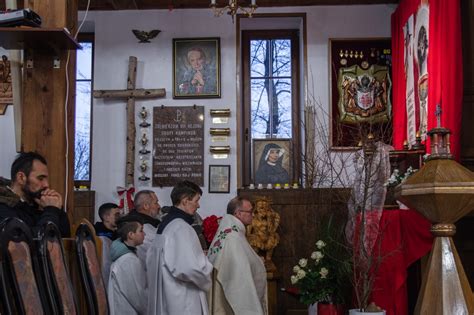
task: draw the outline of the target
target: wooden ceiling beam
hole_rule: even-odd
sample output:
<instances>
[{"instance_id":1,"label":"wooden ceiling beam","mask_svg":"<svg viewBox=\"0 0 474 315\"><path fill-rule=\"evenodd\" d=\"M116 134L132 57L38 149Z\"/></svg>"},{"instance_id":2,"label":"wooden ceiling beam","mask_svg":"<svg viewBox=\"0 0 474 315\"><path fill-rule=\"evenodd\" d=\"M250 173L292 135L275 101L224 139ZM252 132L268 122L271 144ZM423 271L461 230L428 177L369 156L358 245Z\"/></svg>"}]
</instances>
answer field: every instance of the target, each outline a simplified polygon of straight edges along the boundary
<instances>
[{"instance_id":1,"label":"wooden ceiling beam","mask_svg":"<svg viewBox=\"0 0 474 315\"><path fill-rule=\"evenodd\" d=\"M114 10L138 10L139 8L137 4L136 0L108 0L108 1L112 6ZM94 9L92 8L91 8L92 10Z\"/></svg>"},{"instance_id":2,"label":"wooden ceiling beam","mask_svg":"<svg viewBox=\"0 0 474 315\"><path fill-rule=\"evenodd\" d=\"M164 1L154 0L91 0L90 6L90 10L140 10L163 9L170 9L170 7L177 9L208 8L209 6L210 0L168 0ZM292 0L290 5L290 1L272 0L257 0L257 5L261 7L308 6L323 5L356 5L379 4L398 4L400 0ZM85 10L87 6L88 0L79 0L79 10ZM216 0L218 4L224 6L229 0ZM251 0L239 0L239 3L243 5L248 5ZM5 10L5 2L0 0L0 10Z\"/></svg>"}]
</instances>

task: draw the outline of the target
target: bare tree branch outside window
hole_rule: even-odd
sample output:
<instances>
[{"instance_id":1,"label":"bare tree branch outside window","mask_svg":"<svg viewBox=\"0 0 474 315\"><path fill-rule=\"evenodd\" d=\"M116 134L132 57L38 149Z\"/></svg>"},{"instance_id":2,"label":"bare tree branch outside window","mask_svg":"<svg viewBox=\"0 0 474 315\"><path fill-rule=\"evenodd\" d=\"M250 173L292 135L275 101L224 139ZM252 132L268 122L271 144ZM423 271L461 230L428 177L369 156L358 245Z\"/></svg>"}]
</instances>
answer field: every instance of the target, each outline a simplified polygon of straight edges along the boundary
<instances>
[{"instance_id":1,"label":"bare tree branch outside window","mask_svg":"<svg viewBox=\"0 0 474 315\"><path fill-rule=\"evenodd\" d=\"M287 39L280 39L276 40L251 40L251 101L252 105L251 114L252 138L292 138L291 95L291 40Z\"/></svg>"},{"instance_id":2,"label":"bare tree branch outside window","mask_svg":"<svg viewBox=\"0 0 474 315\"><path fill-rule=\"evenodd\" d=\"M77 58L76 87L76 102L75 125L75 141L74 148L75 152L74 171L74 180L85 181L90 181L91 140L91 103L92 81L92 49L93 47L92 42L81 42L82 50L78 51Z\"/></svg>"}]
</instances>

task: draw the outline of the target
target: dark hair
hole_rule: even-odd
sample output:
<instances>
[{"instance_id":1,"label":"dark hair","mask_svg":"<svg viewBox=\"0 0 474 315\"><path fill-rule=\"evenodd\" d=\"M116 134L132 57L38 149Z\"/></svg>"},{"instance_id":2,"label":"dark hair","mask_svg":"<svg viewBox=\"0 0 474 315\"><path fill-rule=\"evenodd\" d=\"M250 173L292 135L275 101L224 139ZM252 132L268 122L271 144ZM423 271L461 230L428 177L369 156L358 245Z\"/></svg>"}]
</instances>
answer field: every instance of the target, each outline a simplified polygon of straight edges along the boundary
<instances>
[{"instance_id":1,"label":"dark hair","mask_svg":"<svg viewBox=\"0 0 474 315\"><path fill-rule=\"evenodd\" d=\"M119 227L124 224L128 222L137 222L143 225L145 224L145 222L142 217L139 216L132 212L130 212L130 213L124 216L119 218L116 223L117 227Z\"/></svg>"},{"instance_id":2,"label":"dark hair","mask_svg":"<svg viewBox=\"0 0 474 315\"><path fill-rule=\"evenodd\" d=\"M117 230L117 234L120 239L125 242L128 238L128 234L131 232L136 232L136 231L140 225L142 225L140 222L136 221L123 221L119 226Z\"/></svg>"},{"instance_id":3,"label":"dark hair","mask_svg":"<svg viewBox=\"0 0 474 315\"><path fill-rule=\"evenodd\" d=\"M16 158L13 163L11 167L11 181L15 183L17 173L22 172L28 177L32 169L33 161L37 160L43 164L47 165L46 159L38 153L34 152L21 152Z\"/></svg>"},{"instance_id":4,"label":"dark hair","mask_svg":"<svg viewBox=\"0 0 474 315\"><path fill-rule=\"evenodd\" d=\"M227 206L227 214L229 214L234 215L237 210L242 207L244 201L246 201L250 202L251 201L246 198L238 196L230 200Z\"/></svg>"},{"instance_id":5,"label":"dark hair","mask_svg":"<svg viewBox=\"0 0 474 315\"><path fill-rule=\"evenodd\" d=\"M173 204L175 206L180 204L180 202L186 198L190 198L190 199L194 198L197 194L202 195L202 191L200 187L196 184L192 182L188 181L182 181L175 185L171 193L170 197Z\"/></svg>"},{"instance_id":6,"label":"dark hair","mask_svg":"<svg viewBox=\"0 0 474 315\"><path fill-rule=\"evenodd\" d=\"M138 211L142 208L145 203L151 199L152 194L156 194L151 190L141 190L135 195L134 200L134 206L136 211Z\"/></svg>"},{"instance_id":7,"label":"dark hair","mask_svg":"<svg viewBox=\"0 0 474 315\"><path fill-rule=\"evenodd\" d=\"M103 203L99 208L98 213L101 220L103 221L103 217L109 213L112 209L119 208L117 204L113 203Z\"/></svg>"}]
</instances>

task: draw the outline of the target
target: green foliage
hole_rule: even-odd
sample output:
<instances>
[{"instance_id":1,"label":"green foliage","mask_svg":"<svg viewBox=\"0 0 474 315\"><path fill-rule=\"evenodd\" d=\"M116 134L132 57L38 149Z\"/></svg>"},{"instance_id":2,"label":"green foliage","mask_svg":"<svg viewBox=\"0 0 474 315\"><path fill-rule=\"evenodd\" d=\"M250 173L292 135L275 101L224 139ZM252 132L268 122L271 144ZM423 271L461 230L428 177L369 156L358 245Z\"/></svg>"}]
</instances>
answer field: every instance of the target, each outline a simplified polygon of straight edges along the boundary
<instances>
[{"instance_id":1,"label":"green foliage","mask_svg":"<svg viewBox=\"0 0 474 315\"><path fill-rule=\"evenodd\" d=\"M319 240L315 244L315 249L311 254L309 258L301 258L298 263L293 268L294 273L291 277L291 283L298 289L301 303L308 305L318 302L328 302L344 304L351 291L351 286L350 277L352 270L350 258L350 253L344 242L342 226L336 227L332 225L332 216L323 226Z\"/></svg>"}]
</instances>

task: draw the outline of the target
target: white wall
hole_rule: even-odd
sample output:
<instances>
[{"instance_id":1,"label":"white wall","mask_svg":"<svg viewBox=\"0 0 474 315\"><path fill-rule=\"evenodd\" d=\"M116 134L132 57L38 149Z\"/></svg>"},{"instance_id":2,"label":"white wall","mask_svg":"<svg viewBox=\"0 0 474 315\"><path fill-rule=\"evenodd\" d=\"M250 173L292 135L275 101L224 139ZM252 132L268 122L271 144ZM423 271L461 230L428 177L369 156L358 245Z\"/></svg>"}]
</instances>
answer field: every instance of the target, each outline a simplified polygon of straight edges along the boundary
<instances>
[{"instance_id":1,"label":"white wall","mask_svg":"<svg viewBox=\"0 0 474 315\"><path fill-rule=\"evenodd\" d=\"M221 213L229 198L236 193L235 149L236 145L235 132L236 128L235 111L236 106L235 79L235 48L234 26L229 19L214 19L209 10L176 10L171 12L162 10L158 11L145 11L138 13L133 11L115 12L95 12L88 17L94 19L96 39L95 62L94 89L125 89L128 69L128 57L132 55L138 57L137 80L137 88L166 88L166 98L136 102L136 108L146 107L151 115L153 106L190 106L194 104L205 106L205 135L209 135L209 128L213 126L209 114L209 109L232 108L230 124L222 126L231 128L232 133L228 144L233 148L230 157L226 160L212 160L209 154L210 138L206 138L204 147L205 159L204 169L207 174L208 164L231 164L231 194L207 194L207 175L204 179L205 184L200 213L203 217L211 213ZM114 193L116 185L123 186L125 175L125 153L126 121L125 102L121 101L96 99L94 103L93 114L93 142L92 187L96 192L97 204L117 199ZM217 99L172 100L172 39L182 37L220 37L221 49L222 97ZM133 29L145 30L160 29L161 33L149 44L139 44L131 31ZM171 188L152 188L157 194L162 206L171 204L169 196ZM137 190L143 189L142 182L136 180ZM151 133L151 127L147 129ZM148 165L152 165L150 159Z\"/></svg>"},{"instance_id":2,"label":"white wall","mask_svg":"<svg viewBox=\"0 0 474 315\"><path fill-rule=\"evenodd\" d=\"M13 106L9 105L6 110L5 115L0 115L0 176L10 179L10 171L11 165L15 157L16 153L15 135L14 126L14 115ZM9 51L4 49L0 46L0 56L5 55L9 56Z\"/></svg>"},{"instance_id":3,"label":"white wall","mask_svg":"<svg viewBox=\"0 0 474 315\"><path fill-rule=\"evenodd\" d=\"M223 214L228 200L235 195L237 190L236 121L236 67L235 26L227 14L215 19L209 9L198 10L175 10L125 11L89 12L87 19L90 25L94 25L96 37L94 83L94 89L125 89L128 69L128 57L132 55L138 57L137 88L166 88L166 98L136 102L136 108L146 107L151 114L153 106L205 105L205 135L212 126L210 122L209 109L231 108L232 114L228 127L232 129L229 144L232 149L228 160L212 160L208 152L210 138L205 138L205 185L199 213L204 217L210 214ZM395 10L395 5L374 5L372 6L331 6L309 7L258 8L257 13L307 13L307 49L308 63L306 70L315 82L309 82L309 90L324 104L329 104L328 38L390 37L390 15ZM102 202L117 201L115 190L116 186L123 186L125 180L126 124L125 102L121 101L96 99L93 106L93 140L92 189L97 192L96 201L97 208ZM172 39L186 37L221 37L222 98L218 99L206 99L172 100ZM207 173L209 164L231 164L231 194L207 194ZM14 156L14 133L12 123L4 115L0 120L0 138L2 142L2 150L0 154L0 170L2 175ZM131 31L133 29L145 30L160 29L161 33L149 44L139 44ZM152 188L157 194L162 206L171 204L169 196L170 188ZM137 180L138 190L144 188ZM282 28L280 24L275 24L276 29ZM3 150L4 142L9 149Z\"/></svg>"},{"instance_id":4,"label":"white wall","mask_svg":"<svg viewBox=\"0 0 474 315\"><path fill-rule=\"evenodd\" d=\"M5 115L0 116L0 176L10 179L10 173L11 165L16 155L15 137L14 128L14 121L13 106L9 105L6 110Z\"/></svg>"}]
</instances>

